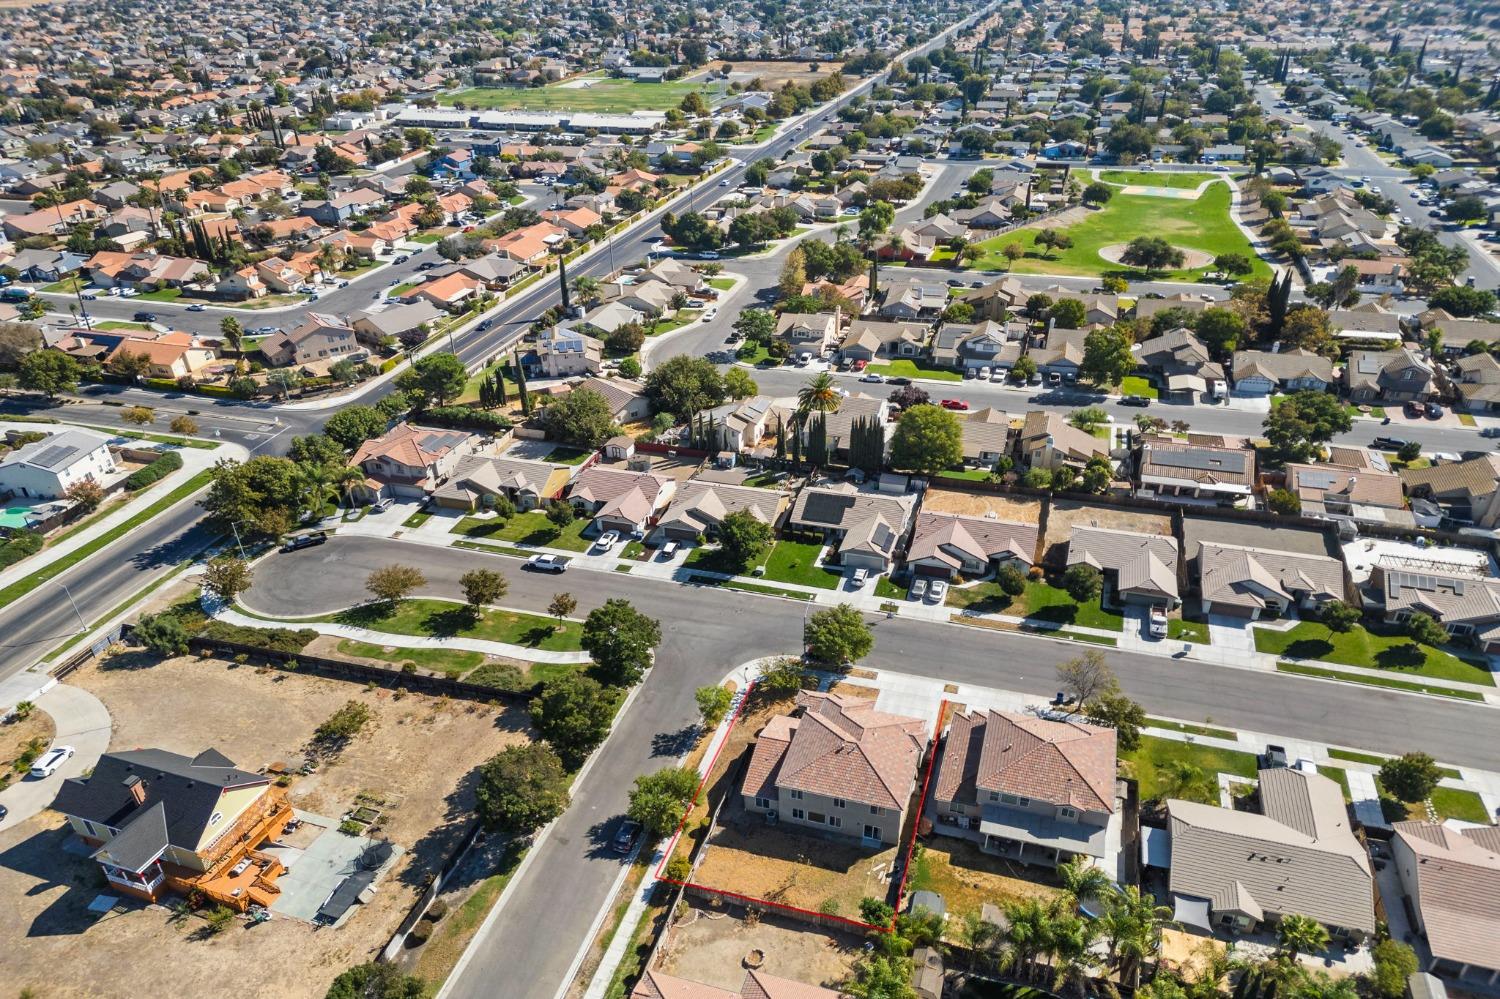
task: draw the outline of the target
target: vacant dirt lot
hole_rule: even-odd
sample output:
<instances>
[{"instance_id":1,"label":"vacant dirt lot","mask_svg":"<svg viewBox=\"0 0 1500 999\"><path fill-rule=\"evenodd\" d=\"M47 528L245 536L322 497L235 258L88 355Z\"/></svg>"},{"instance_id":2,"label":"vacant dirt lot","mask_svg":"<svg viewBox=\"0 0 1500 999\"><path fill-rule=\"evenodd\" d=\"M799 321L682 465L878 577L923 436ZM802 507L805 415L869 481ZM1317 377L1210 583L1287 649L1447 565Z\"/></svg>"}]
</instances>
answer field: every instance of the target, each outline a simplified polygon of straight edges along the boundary
<instances>
[{"instance_id":1,"label":"vacant dirt lot","mask_svg":"<svg viewBox=\"0 0 1500 999\"><path fill-rule=\"evenodd\" d=\"M1018 523L1038 523L1041 513L1041 503L1037 500L938 488L930 488L924 495L922 507L924 511L949 513L972 516L982 516L992 512L998 519Z\"/></svg>"},{"instance_id":2,"label":"vacant dirt lot","mask_svg":"<svg viewBox=\"0 0 1500 999\"><path fill-rule=\"evenodd\" d=\"M919 847L913 862L913 874L907 886L907 893L920 890L934 891L944 898L949 913L948 932L956 932L969 912L979 913L985 903L1001 906L1007 903L1032 898L1049 900L1058 896L1055 875L1046 869L1014 864L983 853L973 843L953 837L933 835Z\"/></svg>"},{"instance_id":3,"label":"vacant dirt lot","mask_svg":"<svg viewBox=\"0 0 1500 999\"><path fill-rule=\"evenodd\" d=\"M729 62L731 79L747 82L759 76L768 89L778 89L788 82L807 85L840 69L842 64L837 62L772 61ZM707 73L717 73L727 64L722 61L715 61L707 65L701 73L688 79L698 81Z\"/></svg>"},{"instance_id":4,"label":"vacant dirt lot","mask_svg":"<svg viewBox=\"0 0 1500 999\"><path fill-rule=\"evenodd\" d=\"M1146 534L1172 535L1170 517L1141 510L1080 503L1075 501L1053 501L1048 514L1046 534L1043 545L1043 557L1050 562L1059 559L1072 535L1073 527L1078 526L1130 531Z\"/></svg>"},{"instance_id":5,"label":"vacant dirt lot","mask_svg":"<svg viewBox=\"0 0 1500 999\"><path fill-rule=\"evenodd\" d=\"M760 950L766 955L762 970L772 975L812 984L831 986L849 977L864 942L856 935L830 932L768 914L751 921L694 901L669 931L659 953L657 968L665 973L736 992L743 982L745 970L743 962L751 950Z\"/></svg>"},{"instance_id":6,"label":"vacant dirt lot","mask_svg":"<svg viewBox=\"0 0 1500 999\"><path fill-rule=\"evenodd\" d=\"M48 812L0 835L0 896L12 903L0 909L0 934L12 943L7 949L7 981L53 996L203 996L220 990L225 980L249 983L258 995L321 997L334 975L383 947L427 878L451 849L472 810L472 769L499 750L529 737L525 719L521 713L409 694L402 698L339 681L184 657L154 664L142 656L127 655L77 673L72 680L103 700L115 721L111 748L157 747L190 754L212 745L249 770L299 758L318 724L351 699L369 707L371 720L334 761L291 784L290 799L300 809L337 819L363 791L388 801L380 832L407 851L379 884L376 899L335 930L278 918L253 929L238 921L220 936L200 940L201 919L174 916L164 907L137 907L99 919L85 909L102 887L102 878L91 860L62 850L69 837L58 815ZM150 960L120 961L120 954L150 955Z\"/></svg>"}]
</instances>

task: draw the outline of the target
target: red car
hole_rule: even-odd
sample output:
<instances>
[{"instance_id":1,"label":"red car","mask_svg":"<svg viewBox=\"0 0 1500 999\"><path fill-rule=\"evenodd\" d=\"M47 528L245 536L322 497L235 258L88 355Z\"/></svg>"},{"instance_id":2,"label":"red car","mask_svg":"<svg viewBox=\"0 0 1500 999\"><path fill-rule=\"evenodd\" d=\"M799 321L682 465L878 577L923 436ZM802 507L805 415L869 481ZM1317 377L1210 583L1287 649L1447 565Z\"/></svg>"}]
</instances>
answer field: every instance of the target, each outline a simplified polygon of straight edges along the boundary
<instances>
[{"instance_id":1,"label":"red car","mask_svg":"<svg viewBox=\"0 0 1500 999\"><path fill-rule=\"evenodd\" d=\"M943 408L951 410L965 411L969 409L969 404L965 401L953 399L943 399L940 404Z\"/></svg>"}]
</instances>

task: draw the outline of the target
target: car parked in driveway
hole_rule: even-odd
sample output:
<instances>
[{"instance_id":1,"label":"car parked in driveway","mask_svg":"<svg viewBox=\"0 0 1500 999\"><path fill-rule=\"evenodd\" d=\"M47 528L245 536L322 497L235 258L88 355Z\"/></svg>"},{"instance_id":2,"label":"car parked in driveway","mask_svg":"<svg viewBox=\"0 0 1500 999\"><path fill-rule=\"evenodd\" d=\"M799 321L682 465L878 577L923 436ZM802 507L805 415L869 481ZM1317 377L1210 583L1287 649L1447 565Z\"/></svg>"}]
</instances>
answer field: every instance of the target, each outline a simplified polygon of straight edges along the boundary
<instances>
[{"instance_id":1,"label":"car parked in driveway","mask_svg":"<svg viewBox=\"0 0 1500 999\"><path fill-rule=\"evenodd\" d=\"M927 579L923 577L916 577L912 582L910 587L909 598L915 601L920 601L924 599L927 591Z\"/></svg>"},{"instance_id":2,"label":"car parked in driveway","mask_svg":"<svg viewBox=\"0 0 1500 999\"><path fill-rule=\"evenodd\" d=\"M939 579L933 579L929 585L927 593L927 600L932 603L939 604L943 604L948 586L946 581Z\"/></svg>"},{"instance_id":3,"label":"car parked in driveway","mask_svg":"<svg viewBox=\"0 0 1500 999\"><path fill-rule=\"evenodd\" d=\"M70 746L54 746L34 762L29 772L29 776L34 779L42 779L53 775L64 762L75 754L75 749Z\"/></svg>"},{"instance_id":4,"label":"car parked in driveway","mask_svg":"<svg viewBox=\"0 0 1500 999\"><path fill-rule=\"evenodd\" d=\"M595 543L596 549L602 552L606 552L612 549L615 544L619 541L619 536L618 532L612 530L605 532L599 536Z\"/></svg>"},{"instance_id":5,"label":"car parked in driveway","mask_svg":"<svg viewBox=\"0 0 1500 999\"><path fill-rule=\"evenodd\" d=\"M868 579L868 569L861 567L855 569L850 578L850 584L851 588L857 590L863 587Z\"/></svg>"}]
</instances>

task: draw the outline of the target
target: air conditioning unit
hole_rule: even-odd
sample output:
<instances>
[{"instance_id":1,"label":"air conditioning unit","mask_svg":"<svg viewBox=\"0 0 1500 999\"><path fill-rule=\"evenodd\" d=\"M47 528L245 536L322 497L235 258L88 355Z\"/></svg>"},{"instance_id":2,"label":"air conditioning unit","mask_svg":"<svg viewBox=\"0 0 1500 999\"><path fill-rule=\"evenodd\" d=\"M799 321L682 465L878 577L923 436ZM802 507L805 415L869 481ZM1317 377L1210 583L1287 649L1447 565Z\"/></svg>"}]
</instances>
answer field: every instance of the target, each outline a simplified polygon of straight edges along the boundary
<instances>
[{"instance_id":1,"label":"air conditioning unit","mask_svg":"<svg viewBox=\"0 0 1500 999\"><path fill-rule=\"evenodd\" d=\"M777 810L770 810L765 813L767 824L777 824L779 817Z\"/></svg>"}]
</instances>

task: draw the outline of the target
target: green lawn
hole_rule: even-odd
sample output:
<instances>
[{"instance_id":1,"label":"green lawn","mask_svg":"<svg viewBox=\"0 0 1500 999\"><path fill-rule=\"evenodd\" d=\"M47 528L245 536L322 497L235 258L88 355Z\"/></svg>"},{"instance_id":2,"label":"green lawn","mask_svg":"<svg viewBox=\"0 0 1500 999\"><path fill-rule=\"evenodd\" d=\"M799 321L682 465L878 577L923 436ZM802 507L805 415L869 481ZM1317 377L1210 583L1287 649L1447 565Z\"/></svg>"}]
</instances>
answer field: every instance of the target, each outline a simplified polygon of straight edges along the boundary
<instances>
[{"instance_id":1,"label":"green lawn","mask_svg":"<svg viewBox=\"0 0 1500 999\"><path fill-rule=\"evenodd\" d=\"M1168 623L1168 640L1191 642L1201 644L1210 644L1210 639L1206 622L1184 620L1180 619L1170 619Z\"/></svg>"},{"instance_id":2,"label":"green lawn","mask_svg":"<svg viewBox=\"0 0 1500 999\"><path fill-rule=\"evenodd\" d=\"M1102 607L1097 600L1081 605L1065 591L1038 580L1028 580L1023 594L1013 598L1004 593L996 582L988 581L964 588L950 588L947 600L948 605L984 613L998 613L1034 619L1063 626L1077 626L1116 631L1123 631L1123 617Z\"/></svg>"},{"instance_id":3,"label":"green lawn","mask_svg":"<svg viewBox=\"0 0 1500 999\"><path fill-rule=\"evenodd\" d=\"M391 647L389 651L383 646L350 639L341 639L338 644L338 651L346 655L381 661L398 667L410 662L420 669L442 672L451 676L458 676L479 666L486 659L483 653L465 650Z\"/></svg>"},{"instance_id":4,"label":"green lawn","mask_svg":"<svg viewBox=\"0 0 1500 999\"><path fill-rule=\"evenodd\" d=\"M726 291L731 289L736 282L734 278L720 277L708 279L709 286L720 291Z\"/></svg>"},{"instance_id":5,"label":"green lawn","mask_svg":"<svg viewBox=\"0 0 1500 999\"><path fill-rule=\"evenodd\" d=\"M473 88L437 96L440 104L454 105L461 101L469 108L548 111L557 110L609 113L628 113L635 110L663 111L679 106L686 95L695 91L703 93L711 102L716 95L713 90L694 83L673 81L658 83L601 77L588 77L589 86L571 86L555 84L539 88Z\"/></svg>"},{"instance_id":6,"label":"green lawn","mask_svg":"<svg viewBox=\"0 0 1500 999\"><path fill-rule=\"evenodd\" d=\"M392 298L399 298L404 296L419 286L419 282L408 282L396 286L390 289L387 297Z\"/></svg>"},{"instance_id":7,"label":"green lawn","mask_svg":"<svg viewBox=\"0 0 1500 999\"><path fill-rule=\"evenodd\" d=\"M736 352L736 359L743 363L754 366L771 359L768 347L763 344L756 343L747 345L752 349L744 353ZM744 345L740 349L744 351Z\"/></svg>"},{"instance_id":8,"label":"green lawn","mask_svg":"<svg viewBox=\"0 0 1500 999\"><path fill-rule=\"evenodd\" d=\"M94 539L44 566L39 567L30 575L0 590L0 608L5 606L82 561L206 486L212 477L212 470L204 470L181 484L169 493Z\"/></svg>"},{"instance_id":9,"label":"green lawn","mask_svg":"<svg viewBox=\"0 0 1500 999\"><path fill-rule=\"evenodd\" d=\"M177 300L183 296L183 289L168 287L134 296L134 300L157 302L168 302Z\"/></svg>"},{"instance_id":10,"label":"green lawn","mask_svg":"<svg viewBox=\"0 0 1500 999\"><path fill-rule=\"evenodd\" d=\"M1471 791L1442 787L1433 789L1430 799L1440 819L1453 818L1475 823L1488 824L1493 821L1479 795Z\"/></svg>"},{"instance_id":11,"label":"green lawn","mask_svg":"<svg viewBox=\"0 0 1500 999\"><path fill-rule=\"evenodd\" d=\"M423 525L431 516L429 512L419 510L410 515L401 526L409 528L417 528Z\"/></svg>"},{"instance_id":12,"label":"green lawn","mask_svg":"<svg viewBox=\"0 0 1500 999\"><path fill-rule=\"evenodd\" d=\"M1154 400L1158 399L1158 391L1146 377L1131 375L1124 378L1120 384L1120 394L1142 396Z\"/></svg>"},{"instance_id":13,"label":"green lawn","mask_svg":"<svg viewBox=\"0 0 1500 999\"><path fill-rule=\"evenodd\" d=\"M127 330L150 330L149 324L132 322L107 320L107 321L93 323L93 329L100 331Z\"/></svg>"},{"instance_id":14,"label":"green lawn","mask_svg":"<svg viewBox=\"0 0 1500 999\"><path fill-rule=\"evenodd\" d=\"M1107 170L1100 172L1099 179L1107 183L1120 186L1145 186L1189 190L1195 189L1202 183L1216 179L1220 175L1204 172L1170 172Z\"/></svg>"},{"instance_id":15,"label":"green lawn","mask_svg":"<svg viewBox=\"0 0 1500 999\"><path fill-rule=\"evenodd\" d=\"M582 463L595 453L594 451L571 447L557 447L548 453L545 459L549 463L569 465L577 465Z\"/></svg>"},{"instance_id":16,"label":"green lawn","mask_svg":"<svg viewBox=\"0 0 1500 999\"><path fill-rule=\"evenodd\" d=\"M440 241L444 238L445 234L437 232L427 232L407 237L411 241L426 244L434 244Z\"/></svg>"},{"instance_id":17,"label":"green lawn","mask_svg":"<svg viewBox=\"0 0 1500 999\"><path fill-rule=\"evenodd\" d=\"M1000 251L1008 243L1019 242L1027 252L1008 269L1018 273L1040 273L1091 276L1115 275L1137 279L1148 276L1143 272L1110 262L1099 256L1101 248L1126 243L1139 235L1159 235L1178 247L1199 250L1212 255L1234 252L1246 255L1253 262L1253 276L1270 276L1270 267L1258 257L1230 217L1230 190L1226 184L1213 184L1197 200L1117 194L1105 206L1064 230L1075 244L1067 250L1044 253L1033 243L1040 227L1011 232L976 244L985 255L967 265L973 269L1007 269L1007 261ZM1149 275L1152 279L1194 281L1206 274L1211 266Z\"/></svg>"},{"instance_id":18,"label":"green lawn","mask_svg":"<svg viewBox=\"0 0 1500 999\"><path fill-rule=\"evenodd\" d=\"M776 543L766 560L765 579L826 589L837 589L843 574L835 570L816 566L816 559L822 549L822 545L783 539Z\"/></svg>"},{"instance_id":19,"label":"green lawn","mask_svg":"<svg viewBox=\"0 0 1500 999\"><path fill-rule=\"evenodd\" d=\"M1199 768L1216 784L1215 774L1222 772L1253 779L1257 773L1257 762L1253 754L1204 746L1200 744L1144 735L1137 749L1119 754L1139 783L1139 796L1142 802L1159 798L1168 790L1162 779L1161 768L1169 762L1178 761ZM1216 793L1212 803L1217 803Z\"/></svg>"},{"instance_id":20,"label":"green lawn","mask_svg":"<svg viewBox=\"0 0 1500 999\"><path fill-rule=\"evenodd\" d=\"M573 551L586 551L592 543L582 537L582 532L592 522L585 518L578 518L561 530L552 524L540 510L518 514L506 521L493 517L464 517L452 532L474 538L491 539L558 548Z\"/></svg>"},{"instance_id":21,"label":"green lawn","mask_svg":"<svg viewBox=\"0 0 1500 999\"><path fill-rule=\"evenodd\" d=\"M558 623L555 619L538 615L496 610L487 611L477 623L471 620L467 608L460 603L433 599L419 598L404 600L393 609L387 604L367 604L312 619L387 633L429 637L464 637L554 651L578 651L582 624L571 620Z\"/></svg>"},{"instance_id":22,"label":"green lawn","mask_svg":"<svg viewBox=\"0 0 1500 999\"><path fill-rule=\"evenodd\" d=\"M962 382L962 374L954 370L923 365L913 361L904 359L899 359L886 363L871 363L865 370L889 377L896 376L912 378L924 378L943 381Z\"/></svg>"},{"instance_id":23,"label":"green lawn","mask_svg":"<svg viewBox=\"0 0 1500 999\"><path fill-rule=\"evenodd\" d=\"M1254 632L1257 651L1297 659L1309 659L1391 671L1395 673L1494 686L1493 676L1488 669L1436 648L1419 645L1404 635L1378 635L1358 626L1345 633L1334 632L1319 622L1302 621L1286 632L1257 627Z\"/></svg>"},{"instance_id":24,"label":"green lawn","mask_svg":"<svg viewBox=\"0 0 1500 999\"><path fill-rule=\"evenodd\" d=\"M1152 727L1167 729L1184 733L1228 740L1236 739L1236 732L1192 723L1180 722L1163 719L1148 717L1145 723Z\"/></svg>"},{"instance_id":25,"label":"green lawn","mask_svg":"<svg viewBox=\"0 0 1500 999\"><path fill-rule=\"evenodd\" d=\"M40 290L44 293L65 294L75 294L87 287L79 277L75 275L47 285Z\"/></svg>"},{"instance_id":26,"label":"green lawn","mask_svg":"<svg viewBox=\"0 0 1500 999\"><path fill-rule=\"evenodd\" d=\"M1340 787L1343 798L1346 803L1352 801L1352 797L1348 783L1347 772L1342 769L1320 764L1317 768L1318 773L1336 782Z\"/></svg>"},{"instance_id":27,"label":"green lawn","mask_svg":"<svg viewBox=\"0 0 1500 999\"><path fill-rule=\"evenodd\" d=\"M1484 696L1478 692L1455 689L1383 677L1354 674L1283 661L1276 665L1277 672L1308 677L1334 680L1358 684L1479 702L1484 701Z\"/></svg>"},{"instance_id":28,"label":"green lawn","mask_svg":"<svg viewBox=\"0 0 1500 999\"><path fill-rule=\"evenodd\" d=\"M660 320L653 329L648 326L649 336L659 336L676 330L696 320L701 314L702 310L688 309L681 309L672 318Z\"/></svg>"}]
</instances>

